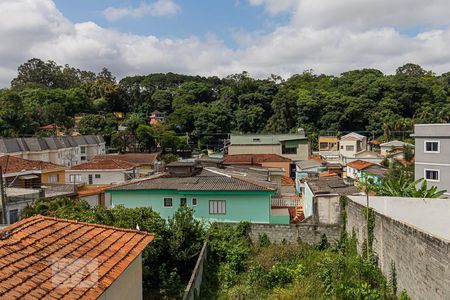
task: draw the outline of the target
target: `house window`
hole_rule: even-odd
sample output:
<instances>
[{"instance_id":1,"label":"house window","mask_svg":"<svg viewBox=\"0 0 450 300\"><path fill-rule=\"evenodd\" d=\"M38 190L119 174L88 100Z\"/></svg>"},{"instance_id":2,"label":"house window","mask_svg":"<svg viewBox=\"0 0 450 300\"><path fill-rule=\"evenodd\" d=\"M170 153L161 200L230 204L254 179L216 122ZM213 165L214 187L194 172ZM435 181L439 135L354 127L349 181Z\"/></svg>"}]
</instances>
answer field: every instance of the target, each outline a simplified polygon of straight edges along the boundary
<instances>
[{"instance_id":1,"label":"house window","mask_svg":"<svg viewBox=\"0 0 450 300\"><path fill-rule=\"evenodd\" d=\"M425 141L425 153L439 153L440 151L440 142L438 141Z\"/></svg>"},{"instance_id":2,"label":"house window","mask_svg":"<svg viewBox=\"0 0 450 300\"><path fill-rule=\"evenodd\" d=\"M95 179L100 179L101 178L101 174L95 174Z\"/></svg>"},{"instance_id":3,"label":"house window","mask_svg":"<svg viewBox=\"0 0 450 300\"><path fill-rule=\"evenodd\" d=\"M197 199L196 198L192 198L192 206L196 206L197 204Z\"/></svg>"},{"instance_id":4,"label":"house window","mask_svg":"<svg viewBox=\"0 0 450 300\"><path fill-rule=\"evenodd\" d=\"M93 176L94 175L90 174L88 176L88 184L93 184Z\"/></svg>"},{"instance_id":5,"label":"house window","mask_svg":"<svg viewBox=\"0 0 450 300\"><path fill-rule=\"evenodd\" d=\"M343 148L345 147L341 145L341 150L345 149Z\"/></svg>"},{"instance_id":6,"label":"house window","mask_svg":"<svg viewBox=\"0 0 450 300\"><path fill-rule=\"evenodd\" d=\"M79 174L73 174L69 175L69 182L70 182L74 183L81 182L81 175Z\"/></svg>"},{"instance_id":7,"label":"house window","mask_svg":"<svg viewBox=\"0 0 450 300\"><path fill-rule=\"evenodd\" d=\"M9 211L9 220L10 224L11 224L15 223L19 221L19 211L18 209L14 209Z\"/></svg>"},{"instance_id":8,"label":"house window","mask_svg":"<svg viewBox=\"0 0 450 300\"><path fill-rule=\"evenodd\" d=\"M59 182L59 174L52 174L48 176L48 183L55 183Z\"/></svg>"},{"instance_id":9,"label":"house window","mask_svg":"<svg viewBox=\"0 0 450 300\"><path fill-rule=\"evenodd\" d=\"M425 169L424 172L424 176L427 181L430 181L439 182L440 178L440 172L439 170L429 169Z\"/></svg>"},{"instance_id":10,"label":"house window","mask_svg":"<svg viewBox=\"0 0 450 300\"><path fill-rule=\"evenodd\" d=\"M171 207L173 206L172 199L173 198L164 198L164 207Z\"/></svg>"},{"instance_id":11,"label":"house window","mask_svg":"<svg viewBox=\"0 0 450 300\"><path fill-rule=\"evenodd\" d=\"M346 146L345 150L348 151L354 151L354 145L346 145Z\"/></svg>"},{"instance_id":12,"label":"house window","mask_svg":"<svg viewBox=\"0 0 450 300\"><path fill-rule=\"evenodd\" d=\"M321 142L319 145L319 147L320 149L329 148L329 144L326 142Z\"/></svg>"},{"instance_id":13,"label":"house window","mask_svg":"<svg viewBox=\"0 0 450 300\"><path fill-rule=\"evenodd\" d=\"M81 161L85 161L86 159L86 157L85 156L81 156Z\"/></svg>"},{"instance_id":14,"label":"house window","mask_svg":"<svg viewBox=\"0 0 450 300\"><path fill-rule=\"evenodd\" d=\"M226 214L226 201L224 200L210 200L209 203L209 214Z\"/></svg>"},{"instance_id":15,"label":"house window","mask_svg":"<svg viewBox=\"0 0 450 300\"><path fill-rule=\"evenodd\" d=\"M187 198L180 198L180 206L182 207L186 207L187 205Z\"/></svg>"},{"instance_id":16,"label":"house window","mask_svg":"<svg viewBox=\"0 0 450 300\"><path fill-rule=\"evenodd\" d=\"M283 145L282 148L282 154L297 154L297 147L287 147Z\"/></svg>"},{"instance_id":17,"label":"house window","mask_svg":"<svg viewBox=\"0 0 450 300\"><path fill-rule=\"evenodd\" d=\"M85 154L86 152L86 147L81 147L81 154Z\"/></svg>"},{"instance_id":18,"label":"house window","mask_svg":"<svg viewBox=\"0 0 450 300\"><path fill-rule=\"evenodd\" d=\"M261 141L260 138L253 138L253 142L260 142Z\"/></svg>"}]
</instances>

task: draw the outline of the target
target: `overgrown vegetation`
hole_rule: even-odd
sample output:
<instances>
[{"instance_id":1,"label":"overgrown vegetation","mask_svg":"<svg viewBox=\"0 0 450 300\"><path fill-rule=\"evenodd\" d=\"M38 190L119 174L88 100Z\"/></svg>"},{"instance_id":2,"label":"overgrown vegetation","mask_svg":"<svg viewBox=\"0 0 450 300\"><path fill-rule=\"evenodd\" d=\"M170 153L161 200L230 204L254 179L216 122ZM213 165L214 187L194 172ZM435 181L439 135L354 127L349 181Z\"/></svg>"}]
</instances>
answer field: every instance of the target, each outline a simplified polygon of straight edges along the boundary
<instances>
[{"instance_id":1,"label":"overgrown vegetation","mask_svg":"<svg viewBox=\"0 0 450 300\"><path fill-rule=\"evenodd\" d=\"M237 226L229 225L224 225L212 227L209 237L210 251L201 293L202 299L408 299L405 292L398 298L393 288L393 284L389 284L378 268L369 260L357 255L355 235L348 237L346 233L342 233L339 241L331 245L324 235L317 245L297 244L271 244L262 234L257 244L252 244L246 234L246 224L242 223Z\"/></svg>"},{"instance_id":2,"label":"overgrown vegetation","mask_svg":"<svg viewBox=\"0 0 450 300\"><path fill-rule=\"evenodd\" d=\"M99 206L91 209L86 201L75 201L65 198L53 200L38 200L32 205L23 210L23 218L38 214L112 226L134 229L139 226L140 230L155 233L155 238L143 252L143 276L144 298L149 299L175 299L180 298L190 276L205 238L206 229L203 223L193 218L193 210L182 206L168 222L163 219L149 207L135 208L126 208L119 206L109 209Z\"/></svg>"}]
</instances>

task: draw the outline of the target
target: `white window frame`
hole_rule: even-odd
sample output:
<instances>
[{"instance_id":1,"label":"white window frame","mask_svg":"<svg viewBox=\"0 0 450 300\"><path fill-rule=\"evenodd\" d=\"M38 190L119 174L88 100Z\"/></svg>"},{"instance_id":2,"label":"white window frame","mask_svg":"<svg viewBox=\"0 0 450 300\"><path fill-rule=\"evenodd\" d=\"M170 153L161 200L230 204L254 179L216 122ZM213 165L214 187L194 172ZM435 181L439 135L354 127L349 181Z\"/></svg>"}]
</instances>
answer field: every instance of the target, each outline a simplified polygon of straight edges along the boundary
<instances>
[{"instance_id":1,"label":"white window frame","mask_svg":"<svg viewBox=\"0 0 450 300\"><path fill-rule=\"evenodd\" d=\"M355 145L345 145L345 151L348 152L354 152L355 150ZM348 147L352 147L351 151L350 149L349 151Z\"/></svg>"},{"instance_id":2,"label":"white window frame","mask_svg":"<svg viewBox=\"0 0 450 300\"><path fill-rule=\"evenodd\" d=\"M49 174L48 177L48 183L58 183L59 179L58 176L59 178L58 174Z\"/></svg>"},{"instance_id":3,"label":"white window frame","mask_svg":"<svg viewBox=\"0 0 450 300\"><path fill-rule=\"evenodd\" d=\"M438 169L424 169L424 179L428 182L440 182L440 170ZM426 176L427 171L433 171L437 172L438 178L437 180L431 179L427 179Z\"/></svg>"},{"instance_id":4,"label":"white window frame","mask_svg":"<svg viewBox=\"0 0 450 300\"><path fill-rule=\"evenodd\" d=\"M424 153L440 153L440 141L438 140L425 140L424 143ZM438 147L437 151L427 151L427 143L437 143Z\"/></svg>"},{"instance_id":5,"label":"white window frame","mask_svg":"<svg viewBox=\"0 0 450 300\"><path fill-rule=\"evenodd\" d=\"M180 207L186 207L188 206L187 199L186 197L181 197L180 200ZM185 202L183 206L183 201Z\"/></svg>"},{"instance_id":6,"label":"white window frame","mask_svg":"<svg viewBox=\"0 0 450 300\"><path fill-rule=\"evenodd\" d=\"M173 198L169 197L165 197L163 200L163 207L166 208L172 208L173 206ZM170 199L171 203L171 204L170 206L166 206L166 199Z\"/></svg>"},{"instance_id":7,"label":"white window frame","mask_svg":"<svg viewBox=\"0 0 450 300\"><path fill-rule=\"evenodd\" d=\"M226 200L209 200L209 214L212 215L226 215Z\"/></svg>"},{"instance_id":8,"label":"white window frame","mask_svg":"<svg viewBox=\"0 0 450 300\"><path fill-rule=\"evenodd\" d=\"M72 183L80 183L81 181L81 174L69 174L69 182Z\"/></svg>"}]
</instances>

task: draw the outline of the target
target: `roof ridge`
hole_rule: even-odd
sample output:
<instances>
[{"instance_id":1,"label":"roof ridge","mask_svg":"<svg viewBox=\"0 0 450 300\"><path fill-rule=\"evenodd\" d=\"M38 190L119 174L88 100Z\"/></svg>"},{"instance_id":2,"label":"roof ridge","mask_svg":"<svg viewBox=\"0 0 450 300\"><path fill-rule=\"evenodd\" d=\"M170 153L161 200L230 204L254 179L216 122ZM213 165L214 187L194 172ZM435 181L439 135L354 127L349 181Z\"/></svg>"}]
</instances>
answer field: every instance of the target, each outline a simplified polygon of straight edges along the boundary
<instances>
[{"instance_id":1,"label":"roof ridge","mask_svg":"<svg viewBox=\"0 0 450 300\"><path fill-rule=\"evenodd\" d=\"M65 222L75 224L98 227L98 228L113 229L119 231L129 232L136 233L140 233L144 235L149 235L154 236L154 234L146 231L142 231L134 229L124 228L113 226L100 224L96 223L92 223L75 220L60 218L48 216L40 215L36 215L29 218L24 219L18 222L4 228L0 230L0 232L5 231L12 230L10 229L18 228L23 225L28 224L26 223L30 221L30 219L41 219L52 220L61 222ZM18 226L14 225L18 224Z\"/></svg>"},{"instance_id":2,"label":"roof ridge","mask_svg":"<svg viewBox=\"0 0 450 300\"><path fill-rule=\"evenodd\" d=\"M274 188L269 188L269 187L252 180L245 178L241 178L234 175L230 175L230 177L244 182L258 186L263 188L267 190L273 191L277 189Z\"/></svg>"}]
</instances>

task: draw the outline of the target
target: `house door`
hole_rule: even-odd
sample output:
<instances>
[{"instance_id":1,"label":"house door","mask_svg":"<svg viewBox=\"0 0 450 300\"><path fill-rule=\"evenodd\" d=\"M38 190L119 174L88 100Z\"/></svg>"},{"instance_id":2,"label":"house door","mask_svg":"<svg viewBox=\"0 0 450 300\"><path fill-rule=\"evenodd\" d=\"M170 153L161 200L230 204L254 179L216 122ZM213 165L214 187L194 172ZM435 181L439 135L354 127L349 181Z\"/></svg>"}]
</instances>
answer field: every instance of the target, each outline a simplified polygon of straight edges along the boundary
<instances>
[{"instance_id":1,"label":"house door","mask_svg":"<svg viewBox=\"0 0 450 300\"><path fill-rule=\"evenodd\" d=\"M94 175L90 174L88 176L88 184L93 184L93 176Z\"/></svg>"}]
</instances>

